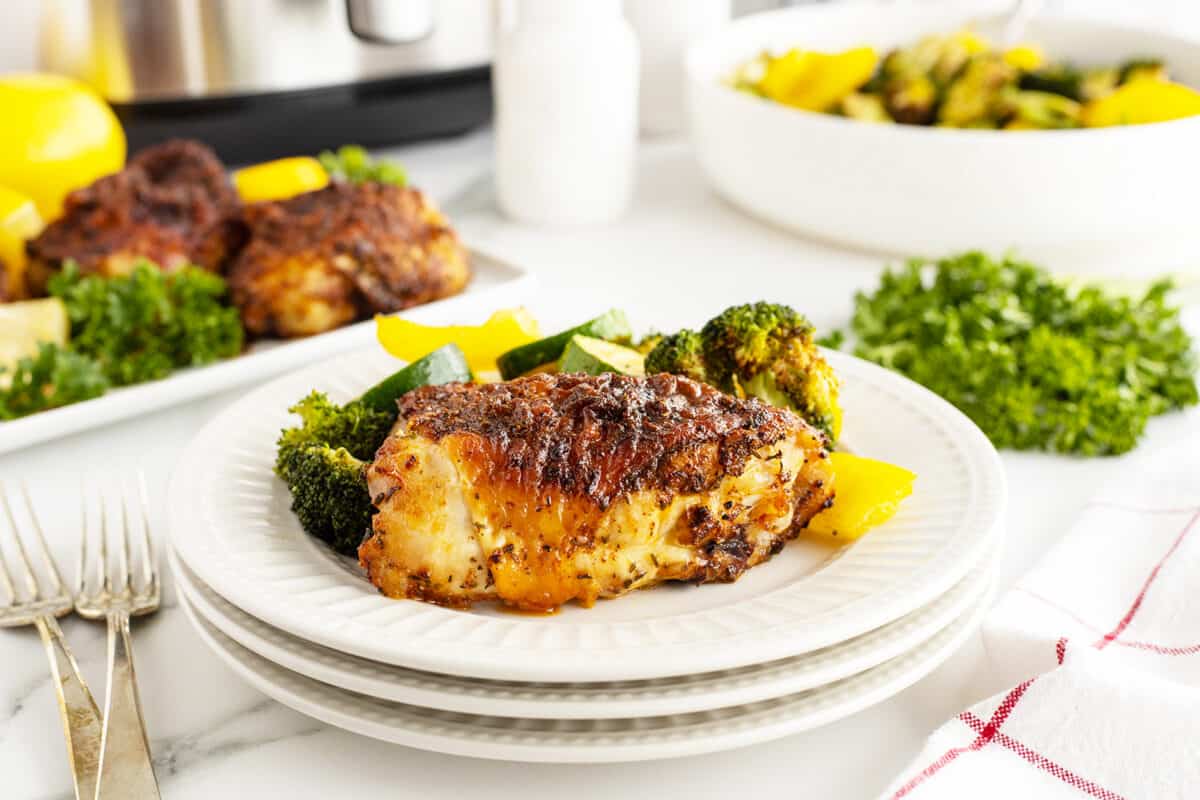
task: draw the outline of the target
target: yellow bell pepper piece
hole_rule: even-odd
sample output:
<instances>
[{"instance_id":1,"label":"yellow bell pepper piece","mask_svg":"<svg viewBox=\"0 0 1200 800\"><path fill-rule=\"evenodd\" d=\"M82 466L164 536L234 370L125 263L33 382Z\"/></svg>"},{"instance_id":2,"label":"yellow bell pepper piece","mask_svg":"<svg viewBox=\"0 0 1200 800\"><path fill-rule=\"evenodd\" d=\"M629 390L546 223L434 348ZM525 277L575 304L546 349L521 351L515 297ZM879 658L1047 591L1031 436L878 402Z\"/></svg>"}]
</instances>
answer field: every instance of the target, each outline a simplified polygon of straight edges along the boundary
<instances>
[{"instance_id":1,"label":"yellow bell pepper piece","mask_svg":"<svg viewBox=\"0 0 1200 800\"><path fill-rule=\"evenodd\" d=\"M25 242L40 233L44 224L33 199L19 192L0 186L0 298L19 299L25 295L24 277L27 264Z\"/></svg>"},{"instance_id":2,"label":"yellow bell pepper piece","mask_svg":"<svg viewBox=\"0 0 1200 800\"><path fill-rule=\"evenodd\" d=\"M1032 71L1040 68L1045 62L1044 55L1040 49L1032 45L1018 45L1006 51L1003 56L1005 62L1010 66L1023 71Z\"/></svg>"},{"instance_id":3,"label":"yellow bell pepper piece","mask_svg":"<svg viewBox=\"0 0 1200 800\"><path fill-rule=\"evenodd\" d=\"M835 497L833 505L815 516L810 522L807 530L814 534L839 542L852 541L891 518L897 511L902 500L911 494L916 475L907 469L884 462L841 452L830 454L833 465Z\"/></svg>"},{"instance_id":4,"label":"yellow bell pepper piece","mask_svg":"<svg viewBox=\"0 0 1200 800\"><path fill-rule=\"evenodd\" d=\"M1084 127L1102 127L1151 123L1174 120L1200 114L1200 92L1183 85L1167 81L1145 79L1136 80L1121 86L1106 96L1090 101L1084 105L1081 116Z\"/></svg>"},{"instance_id":5,"label":"yellow bell pepper piece","mask_svg":"<svg viewBox=\"0 0 1200 800\"><path fill-rule=\"evenodd\" d=\"M541 335L536 321L525 308L499 310L480 326L427 326L400 317L376 316L377 336L381 345L393 356L411 362L444 345L454 342L461 348L473 372L491 372L497 369L496 360L500 355L515 347L537 340Z\"/></svg>"},{"instance_id":6,"label":"yellow bell pepper piece","mask_svg":"<svg viewBox=\"0 0 1200 800\"><path fill-rule=\"evenodd\" d=\"M878 62L878 55L872 47L861 47L833 54L793 49L778 57L769 59L758 87L764 96L781 103L809 111L825 111L859 88L871 78Z\"/></svg>"},{"instance_id":7,"label":"yellow bell pepper piece","mask_svg":"<svg viewBox=\"0 0 1200 800\"><path fill-rule=\"evenodd\" d=\"M305 156L280 159L247 167L235 172L233 178L235 186L243 202L252 203L283 199L324 188L329 182L329 175L317 159Z\"/></svg>"}]
</instances>

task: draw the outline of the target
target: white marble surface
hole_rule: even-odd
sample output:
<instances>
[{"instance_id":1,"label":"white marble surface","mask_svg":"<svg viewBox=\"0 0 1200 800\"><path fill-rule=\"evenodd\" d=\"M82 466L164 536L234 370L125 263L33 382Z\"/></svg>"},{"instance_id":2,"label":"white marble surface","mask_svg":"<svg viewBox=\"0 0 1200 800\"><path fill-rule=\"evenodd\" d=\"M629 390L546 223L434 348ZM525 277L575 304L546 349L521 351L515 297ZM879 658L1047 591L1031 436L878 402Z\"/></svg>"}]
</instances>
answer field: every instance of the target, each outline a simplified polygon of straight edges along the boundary
<instances>
[{"instance_id":1,"label":"white marble surface","mask_svg":"<svg viewBox=\"0 0 1200 800\"><path fill-rule=\"evenodd\" d=\"M629 796L871 798L916 751L927 731L987 691L983 647L974 640L932 676L880 706L823 729L739 751L673 761L611 766L562 766L494 763L428 754L349 735L284 708L247 687L197 641L167 588L165 608L152 618L135 623L135 642L144 701L165 797L175 800L227 797L292 798L375 797L606 798ZM486 134L401 152L412 177L445 201L469 241L537 270L543 290L528 303L550 328L614 304L622 306L643 326L695 324L731 302L767 297L788 302L806 311L822 327L845 320L854 289L872 285L884 260L877 256L842 252L790 237L742 216L710 193L682 144L652 144L644 149L636 204L626 219L614 227L563 232L522 229L502 221L492 209L487 171L491 145ZM145 465L152 495L160 504L169 472L190 467L175 462L177 452L204 420L238 396L232 393L0 458L0 480L27 480L64 565L77 546L75 491L80 474L97 481ZM0 796L7 798L67 798L71 791L59 724L40 643L32 631L0 631ZM1099 480L1123 468L1120 460L1076 460L1049 456L1005 454L1013 507L1000 581L1007 586L1062 533ZM103 686L103 628L68 618L63 625L93 687ZM1158 448L1185 429L1200 426L1200 412L1155 421L1142 448Z\"/></svg>"}]
</instances>

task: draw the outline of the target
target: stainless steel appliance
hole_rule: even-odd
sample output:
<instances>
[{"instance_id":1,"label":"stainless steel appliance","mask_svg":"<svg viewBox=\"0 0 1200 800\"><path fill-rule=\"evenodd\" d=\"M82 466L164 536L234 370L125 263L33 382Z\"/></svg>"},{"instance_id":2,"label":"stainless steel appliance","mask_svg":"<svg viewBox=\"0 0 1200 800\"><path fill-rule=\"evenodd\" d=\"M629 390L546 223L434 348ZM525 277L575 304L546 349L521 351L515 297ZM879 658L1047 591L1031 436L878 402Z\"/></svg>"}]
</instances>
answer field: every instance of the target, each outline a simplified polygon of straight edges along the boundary
<instances>
[{"instance_id":1,"label":"stainless steel appliance","mask_svg":"<svg viewBox=\"0 0 1200 800\"><path fill-rule=\"evenodd\" d=\"M45 69L79 77L96 87L113 105L125 125L133 150L171 136L186 135L210 142L228 161L241 162L295 153L306 153L348 142L375 146L465 131L486 121L491 107L489 70L499 4L493 0L44 0L39 59Z\"/></svg>"}]
</instances>

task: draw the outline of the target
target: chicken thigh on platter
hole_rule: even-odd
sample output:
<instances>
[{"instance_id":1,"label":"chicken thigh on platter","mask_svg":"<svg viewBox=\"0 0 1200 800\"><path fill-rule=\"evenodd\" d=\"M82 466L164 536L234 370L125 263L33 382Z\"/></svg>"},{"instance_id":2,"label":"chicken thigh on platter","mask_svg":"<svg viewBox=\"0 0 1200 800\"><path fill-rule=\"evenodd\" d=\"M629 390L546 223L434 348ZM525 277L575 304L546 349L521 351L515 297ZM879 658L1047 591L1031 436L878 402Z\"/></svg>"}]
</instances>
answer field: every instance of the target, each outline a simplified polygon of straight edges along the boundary
<instances>
[{"instance_id":1,"label":"chicken thigh on platter","mask_svg":"<svg viewBox=\"0 0 1200 800\"><path fill-rule=\"evenodd\" d=\"M378 512L358 555L372 582L387 596L414 598L457 607L492 598L523 610L548 611L574 599L584 605L666 581L729 582L781 550L833 497L833 475L824 436L793 413L752 400L740 400L684 377L662 374L641 378L614 375L540 374L501 384L454 384L418 389L401 398L399 420L368 470L369 491Z\"/></svg>"},{"instance_id":2,"label":"chicken thigh on platter","mask_svg":"<svg viewBox=\"0 0 1200 800\"><path fill-rule=\"evenodd\" d=\"M470 274L467 252L445 218L420 191L387 184L334 182L322 189L283 200L248 205L243 215L250 241L229 266L227 275L234 303L240 308L247 331L254 335L303 336L321 333L373 314L390 312L456 294L465 287Z\"/></svg>"},{"instance_id":3,"label":"chicken thigh on platter","mask_svg":"<svg viewBox=\"0 0 1200 800\"><path fill-rule=\"evenodd\" d=\"M241 243L241 228L235 217L240 203L221 162L207 146L191 140L173 140L147 148L131 159L127 167L67 196L63 216L49 224L41 234L28 243L30 288L34 295L44 293L47 281L68 259L76 262L83 273L111 277L127 275L143 258L167 271L192 263L216 271Z\"/></svg>"}]
</instances>

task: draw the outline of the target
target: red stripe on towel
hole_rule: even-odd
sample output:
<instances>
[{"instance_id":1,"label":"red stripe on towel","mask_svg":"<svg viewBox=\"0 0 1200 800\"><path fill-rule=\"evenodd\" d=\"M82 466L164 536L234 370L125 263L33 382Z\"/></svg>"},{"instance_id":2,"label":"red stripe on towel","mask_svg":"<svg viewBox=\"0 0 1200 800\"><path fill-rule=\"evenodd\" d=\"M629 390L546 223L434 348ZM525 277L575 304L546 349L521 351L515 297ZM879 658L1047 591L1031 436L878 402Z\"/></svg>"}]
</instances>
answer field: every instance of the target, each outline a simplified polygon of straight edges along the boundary
<instances>
[{"instance_id":1,"label":"red stripe on towel","mask_svg":"<svg viewBox=\"0 0 1200 800\"><path fill-rule=\"evenodd\" d=\"M996 736L1001 726L1011 713L1032 682L1037 678L1027 680L1013 689L1002 701L986 725L980 720L979 736L968 746L951 748L898 789L892 796L892 800L898 800L908 795L916 788L964 753L979 750ZM961 720L968 712L960 716Z\"/></svg>"},{"instance_id":2,"label":"red stripe on towel","mask_svg":"<svg viewBox=\"0 0 1200 800\"><path fill-rule=\"evenodd\" d=\"M1148 591L1157 578L1163 566L1177 550L1200 518L1200 512L1195 512L1176 538L1172 545L1151 571L1134 600L1132 605L1113 630L1093 645L1098 649L1102 649L1116 639L1128 626L1140 608Z\"/></svg>"},{"instance_id":3,"label":"red stripe on towel","mask_svg":"<svg viewBox=\"0 0 1200 800\"><path fill-rule=\"evenodd\" d=\"M1090 796L1104 800L1124 800L1122 796L1087 779L1073 772L1006 734L997 730L991 740L997 744L1015 753L1031 764L1050 774L1068 785ZM975 731L986 730L986 726L982 720L970 712L964 712L959 718Z\"/></svg>"}]
</instances>

